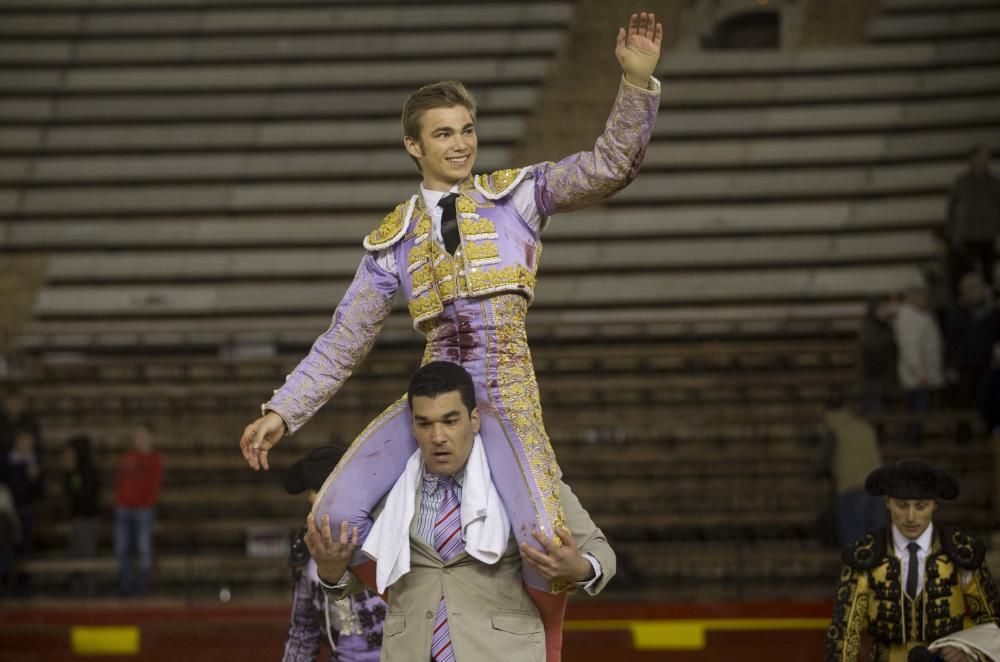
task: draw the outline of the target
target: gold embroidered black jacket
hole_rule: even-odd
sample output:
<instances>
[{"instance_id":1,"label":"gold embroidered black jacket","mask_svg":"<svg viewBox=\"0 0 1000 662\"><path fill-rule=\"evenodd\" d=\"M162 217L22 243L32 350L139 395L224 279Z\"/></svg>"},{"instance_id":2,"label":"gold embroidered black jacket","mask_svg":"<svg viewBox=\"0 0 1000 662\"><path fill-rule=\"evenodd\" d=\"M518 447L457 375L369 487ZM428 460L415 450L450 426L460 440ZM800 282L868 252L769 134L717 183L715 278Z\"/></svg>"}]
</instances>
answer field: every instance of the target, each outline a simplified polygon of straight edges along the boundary
<instances>
[{"instance_id":1,"label":"gold embroidered black jacket","mask_svg":"<svg viewBox=\"0 0 1000 662\"><path fill-rule=\"evenodd\" d=\"M906 595L902 587L900 563L894 553L891 529L883 528L856 541L843 555L844 562L835 602L832 623L827 633L826 662L856 662L860 651L862 631L868 630L874 642L871 659L876 662L905 662L907 652L912 648L973 625L993 622L1000 624L1000 594L984 560L985 548L980 541L957 528L942 525L936 528L931 549L926 558L924 587L915 600Z\"/></svg>"}]
</instances>

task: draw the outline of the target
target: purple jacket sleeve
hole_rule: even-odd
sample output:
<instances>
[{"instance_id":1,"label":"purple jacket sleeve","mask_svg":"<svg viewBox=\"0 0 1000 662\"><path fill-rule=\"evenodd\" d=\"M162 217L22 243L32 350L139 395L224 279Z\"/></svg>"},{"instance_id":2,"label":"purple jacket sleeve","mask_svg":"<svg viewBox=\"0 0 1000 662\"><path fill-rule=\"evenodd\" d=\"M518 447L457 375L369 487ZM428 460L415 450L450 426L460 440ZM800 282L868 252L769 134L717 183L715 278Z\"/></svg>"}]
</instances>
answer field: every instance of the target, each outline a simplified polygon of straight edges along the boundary
<instances>
[{"instance_id":1,"label":"purple jacket sleeve","mask_svg":"<svg viewBox=\"0 0 1000 662\"><path fill-rule=\"evenodd\" d=\"M644 90L625 82L623 77L619 92L603 133L597 140L593 150L589 152L579 152L563 159L557 163L544 163L533 167L535 186L535 204L544 219L556 213L571 211L594 205L608 198L625 187L636 177L652 132L659 105L659 86L654 90Z\"/></svg>"},{"instance_id":2,"label":"purple jacket sleeve","mask_svg":"<svg viewBox=\"0 0 1000 662\"><path fill-rule=\"evenodd\" d=\"M323 632L325 621L321 612L317 607L309 574L303 570L296 584L293 596L293 607L282 662L315 662L322 646Z\"/></svg>"},{"instance_id":3,"label":"purple jacket sleeve","mask_svg":"<svg viewBox=\"0 0 1000 662\"><path fill-rule=\"evenodd\" d=\"M336 309L329 329L315 341L310 352L287 377L285 383L261 409L277 413L286 423L289 435L294 433L320 409L340 388L355 368L370 351L383 323L391 311L393 294L400 285L397 276L382 269L376 262L372 253L364 257L350 286Z\"/></svg>"}]
</instances>

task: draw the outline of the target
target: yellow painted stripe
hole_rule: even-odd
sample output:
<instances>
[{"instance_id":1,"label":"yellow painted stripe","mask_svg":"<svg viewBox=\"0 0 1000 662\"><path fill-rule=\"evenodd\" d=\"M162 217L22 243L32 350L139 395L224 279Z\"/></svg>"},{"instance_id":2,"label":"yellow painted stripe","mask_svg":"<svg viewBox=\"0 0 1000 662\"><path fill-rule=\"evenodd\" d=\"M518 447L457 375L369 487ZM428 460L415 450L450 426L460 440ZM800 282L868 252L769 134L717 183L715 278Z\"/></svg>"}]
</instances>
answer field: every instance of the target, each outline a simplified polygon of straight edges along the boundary
<instances>
[{"instance_id":1,"label":"yellow painted stripe","mask_svg":"<svg viewBox=\"0 0 1000 662\"><path fill-rule=\"evenodd\" d=\"M625 630L630 632L635 650L699 650L705 648L707 633L711 631L780 631L825 630L829 625L829 619L817 618L749 618L745 619L700 619L642 620L571 620L564 624L566 630L583 631L602 631Z\"/></svg>"},{"instance_id":2,"label":"yellow painted stripe","mask_svg":"<svg viewBox=\"0 0 1000 662\"><path fill-rule=\"evenodd\" d=\"M140 650L140 635L139 628L134 626L74 626L71 630L71 647L74 654L82 656L109 655L137 655Z\"/></svg>"},{"instance_id":3,"label":"yellow painted stripe","mask_svg":"<svg viewBox=\"0 0 1000 662\"><path fill-rule=\"evenodd\" d=\"M688 621L651 621L632 623L631 630L634 650L703 650L706 645L706 630L702 623Z\"/></svg>"}]
</instances>

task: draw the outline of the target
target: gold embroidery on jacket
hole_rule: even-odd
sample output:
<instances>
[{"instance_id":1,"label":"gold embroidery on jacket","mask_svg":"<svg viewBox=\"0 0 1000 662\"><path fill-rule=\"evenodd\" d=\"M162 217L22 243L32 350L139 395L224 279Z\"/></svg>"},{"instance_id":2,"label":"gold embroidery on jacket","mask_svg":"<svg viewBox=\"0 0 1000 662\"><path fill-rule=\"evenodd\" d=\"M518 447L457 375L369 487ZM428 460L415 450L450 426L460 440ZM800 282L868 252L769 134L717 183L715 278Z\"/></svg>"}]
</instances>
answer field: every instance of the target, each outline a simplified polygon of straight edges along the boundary
<instances>
[{"instance_id":1,"label":"gold embroidery on jacket","mask_svg":"<svg viewBox=\"0 0 1000 662\"><path fill-rule=\"evenodd\" d=\"M467 242L464 249L467 262L472 266L478 266L500 262L500 256L499 249L496 243L487 241L485 242Z\"/></svg>"},{"instance_id":2,"label":"gold embroidery on jacket","mask_svg":"<svg viewBox=\"0 0 1000 662\"><path fill-rule=\"evenodd\" d=\"M407 201L396 206L394 210L385 216L380 225L364 239L363 244L366 249L372 251L382 250L391 246L404 236L406 226L413 212L417 196L413 196Z\"/></svg>"},{"instance_id":3,"label":"gold embroidery on jacket","mask_svg":"<svg viewBox=\"0 0 1000 662\"><path fill-rule=\"evenodd\" d=\"M516 295L501 295L491 299L500 348L493 352L497 362L499 394L504 410L512 425L527 458L531 475L542 497L542 507L552 526L564 526L564 514L559 497L559 471L555 455L543 424L541 403L525 332L525 321L528 303L524 298Z\"/></svg>"},{"instance_id":4,"label":"gold embroidery on jacket","mask_svg":"<svg viewBox=\"0 0 1000 662\"><path fill-rule=\"evenodd\" d=\"M489 218L479 217L478 220L471 218L461 220L460 225L461 233L465 238L470 240L493 239L497 239L498 237L494 223Z\"/></svg>"}]
</instances>

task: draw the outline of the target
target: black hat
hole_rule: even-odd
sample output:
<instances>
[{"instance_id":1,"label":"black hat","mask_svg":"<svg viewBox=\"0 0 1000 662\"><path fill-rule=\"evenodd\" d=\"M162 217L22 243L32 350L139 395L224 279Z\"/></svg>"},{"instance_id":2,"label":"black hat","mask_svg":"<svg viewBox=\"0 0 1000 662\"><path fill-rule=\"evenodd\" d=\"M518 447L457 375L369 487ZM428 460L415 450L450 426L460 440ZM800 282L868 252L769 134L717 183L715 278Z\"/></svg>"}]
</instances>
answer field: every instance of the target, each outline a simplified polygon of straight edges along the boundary
<instances>
[{"instance_id":1,"label":"black hat","mask_svg":"<svg viewBox=\"0 0 1000 662\"><path fill-rule=\"evenodd\" d=\"M320 490L329 474L333 471L346 449L340 446L328 445L315 449L290 467L285 477L284 486L286 491L290 494L299 494L309 490Z\"/></svg>"},{"instance_id":2,"label":"black hat","mask_svg":"<svg viewBox=\"0 0 1000 662\"><path fill-rule=\"evenodd\" d=\"M898 461L892 466L885 466L871 472L866 479L865 488L868 493L877 496L887 496L900 499L955 499L959 493L959 487L955 479L945 472L936 469L920 459L906 458Z\"/></svg>"}]
</instances>

